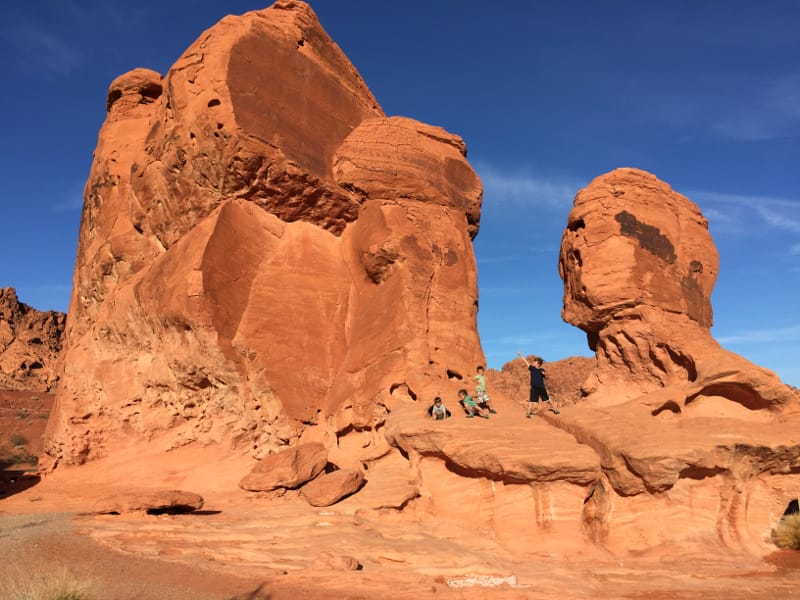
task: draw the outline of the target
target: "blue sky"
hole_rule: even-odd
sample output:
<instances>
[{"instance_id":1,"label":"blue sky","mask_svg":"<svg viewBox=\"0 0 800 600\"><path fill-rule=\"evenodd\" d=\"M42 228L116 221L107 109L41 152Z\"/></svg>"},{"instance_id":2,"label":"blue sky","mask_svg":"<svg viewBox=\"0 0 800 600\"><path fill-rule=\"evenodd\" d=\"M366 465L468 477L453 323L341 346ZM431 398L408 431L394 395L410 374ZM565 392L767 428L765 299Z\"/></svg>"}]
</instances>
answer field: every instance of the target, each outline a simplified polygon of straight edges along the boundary
<instances>
[{"instance_id":1,"label":"blue sky","mask_svg":"<svg viewBox=\"0 0 800 600\"><path fill-rule=\"evenodd\" d=\"M479 268L480 302L479 327L489 366L499 367L519 350L553 359L588 353L584 333L560 321L562 287L557 268L560 238L575 193L598 175L623 165L649 170L697 203L707 217L720 254L720 276L712 298L716 321L712 331L723 346L777 372L786 382L800 387L800 164L800 5L792 1L663 2L571 0L556 1L510 0L501 3L467 0L311 0L325 28L354 63L388 115L405 115L461 134L486 189L481 230L475 244ZM5 90L0 94L3 214L0 224L0 286L16 286L21 300L40 309L67 310L84 185L104 113L106 88L114 77L139 65L164 73L190 43L224 15L262 8L269 3L243 0L138 0L30 0L0 4L0 50L5 66Z\"/></svg>"}]
</instances>

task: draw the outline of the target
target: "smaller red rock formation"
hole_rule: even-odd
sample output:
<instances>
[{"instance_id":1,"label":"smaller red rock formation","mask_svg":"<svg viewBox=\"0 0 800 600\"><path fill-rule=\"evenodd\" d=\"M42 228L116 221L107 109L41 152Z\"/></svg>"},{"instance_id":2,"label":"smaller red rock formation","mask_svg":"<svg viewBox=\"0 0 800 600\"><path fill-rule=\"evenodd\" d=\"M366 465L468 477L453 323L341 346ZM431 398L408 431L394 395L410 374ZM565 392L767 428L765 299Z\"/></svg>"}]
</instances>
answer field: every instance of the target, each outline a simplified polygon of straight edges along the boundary
<instances>
[{"instance_id":1,"label":"smaller red rock formation","mask_svg":"<svg viewBox=\"0 0 800 600\"><path fill-rule=\"evenodd\" d=\"M58 379L56 364L61 348L65 325L66 314L54 311L39 311L19 302L15 288L0 288L0 389L11 390L40 390L49 391L53 389Z\"/></svg>"},{"instance_id":2,"label":"smaller red rock formation","mask_svg":"<svg viewBox=\"0 0 800 600\"><path fill-rule=\"evenodd\" d=\"M123 495L118 494L114 496L99 500L95 505L93 512L97 514L120 514L136 512L142 512L156 514L172 512L177 513L184 513L193 512L202 508L204 504L204 498L196 493L179 490L160 490L158 491L149 491L129 492Z\"/></svg>"},{"instance_id":3,"label":"smaller red rock formation","mask_svg":"<svg viewBox=\"0 0 800 600\"><path fill-rule=\"evenodd\" d=\"M364 472L358 469L341 469L320 476L303 486L300 491L310 505L318 507L330 506L345 497L358 491L364 481Z\"/></svg>"},{"instance_id":4,"label":"smaller red rock formation","mask_svg":"<svg viewBox=\"0 0 800 600\"><path fill-rule=\"evenodd\" d=\"M622 168L600 176L577 194L562 239L559 268L564 284L563 320L584 330L597 357L596 372L584 383L584 393L598 402L614 404L669 387L672 401L689 402L701 397L723 397L750 410L775 409L793 395L773 373L721 348L708 331L713 322L710 298L719 268L718 254L708 229L708 222L694 203L654 176L638 169Z\"/></svg>"},{"instance_id":5,"label":"smaller red rock formation","mask_svg":"<svg viewBox=\"0 0 800 600\"><path fill-rule=\"evenodd\" d=\"M268 456L258 462L251 471L240 483L241 488L251 491L269 491L281 488L296 488L309 481L321 473L327 462L327 449L320 443L312 442L291 447Z\"/></svg>"},{"instance_id":6,"label":"smaller red rock formation","mask_svg":"<svg viewBox=\"0 0 800 600\"><path fill-rule=\"evenodd\" d=\"M574 404L582 399L581 385L592 372L595 364L595 359L586 357L570 357L556 361L543 363L546 376L545 382L549 395L555 398L562 405ZM523 406L529 400L530 376L526 365L518 358L503 365L500 371L492 369L487 371L487 381L489 385L489 393L491 397L493 391ZM531 355L526 358L531 363L537 356Z\"/></svg>"}]
</instances>

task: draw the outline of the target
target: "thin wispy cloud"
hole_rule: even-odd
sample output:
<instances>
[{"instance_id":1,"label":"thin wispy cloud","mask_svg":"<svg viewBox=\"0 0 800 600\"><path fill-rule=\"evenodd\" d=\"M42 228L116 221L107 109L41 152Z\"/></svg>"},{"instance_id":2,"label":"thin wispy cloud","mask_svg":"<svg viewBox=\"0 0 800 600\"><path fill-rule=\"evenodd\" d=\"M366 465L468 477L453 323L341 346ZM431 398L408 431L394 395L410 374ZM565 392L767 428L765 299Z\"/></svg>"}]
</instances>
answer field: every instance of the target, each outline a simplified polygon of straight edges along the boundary
<instances>
[{"instance_id":1,"label":"thin wispy cloud","mask_svg":"<svg viewBox=\"0 0 800 600\"><path fill-rule=\"evenodd\" d=\"M751 86L755 91L749 98L745 98L744 104L724 112L713 122L712 129L717 133L735 140L746 141L753 141L792 137L800 134L800 76L793 75L769 82L762 86Z\"/></svg>"},{"instance_id":2,"label":"thin wispy cloud","mask_svg":"<svg viewBox=\"0 0 800 600\"><path fill-rule=\"evenodd\" d=\"M796 200L755 195L743 195L703 191L692 191L687 195L700 205L704 213L714 225L721 225L727 229L745 232L752 232L754 225L759 223L773 230L779 230L791 233L800 233L800 198Z\"/></svg>"},{"instance_id":3,"label":"thin wispy cloud","mask_svg":"<svg viewBox=\"0 0 800 600\"><path fill-rule=\"evenodd\" d=\"M731 335L721 336L716 338L719 343L725 345L744 345L766 343L775 343L786 342L797 343L798 336L800 336L800 325L779 328L753 330Z\"/></svg>"},{"instance_id":4,"label":"thin wispy cloud","mask_svg":"<svg viewBox=\"0 0 800 600\"><path fill-rule=\"evenodd\" d=\"M484 185L484 197L493 201L503 203L531 204L541 208L556 209L561 210L570 206L576 193L583 186L575 182L554 180L540 177L526 173L511 173L503 172L489 165L479 163L474 166Z\"/></svg>"},{"instance_id":5,"label":"thin wispy cloud","mask_svg":"<svg viewBox=\"0 0 800 600\"><path fill-rule=\"evenodd\" d=\"M60 34L44 25L22 17L10 21L6 21L3 25L0 34L7 45L11 47L15 65L39 74L42 72L60 75L68 75L82 65L84 58L82 54L74 44L68 41L68 37Z\"/></svg>"},{"instance_id":6,"label":"thin wispy cloud","mask_svg":"<svg viewBox=\"0 0 800 600\"><path fill-rule=\"evenodd\" d=\"M51 211L59 213L81 211L83 207L83 183L79 183L65 193L64 197L50 204Z\"/></svg>"}]
</instances>

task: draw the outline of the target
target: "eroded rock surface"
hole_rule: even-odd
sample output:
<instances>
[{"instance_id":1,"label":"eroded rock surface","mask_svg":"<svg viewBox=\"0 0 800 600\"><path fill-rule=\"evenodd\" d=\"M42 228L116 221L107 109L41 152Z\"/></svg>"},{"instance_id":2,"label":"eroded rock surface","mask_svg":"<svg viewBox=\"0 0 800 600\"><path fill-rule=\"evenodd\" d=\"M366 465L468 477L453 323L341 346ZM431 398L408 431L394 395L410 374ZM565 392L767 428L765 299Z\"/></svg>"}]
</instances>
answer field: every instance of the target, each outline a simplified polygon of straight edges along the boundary
<instances>
[{"instance_id":1,"label":"eroded rock surface","mask_svg":"<svg viewBox=\"0 0 800 600\"><path fill-rule=\"evenodd\" d=\"M269 491L281 488L296 488L311 480L321 473L327 464L327 450L321 443L308 443L295 446L267 456L259 461L248 475L243 478L239 485L244 489L251 491Z\"/></svg>"},{"instance_id":2,"label":"eroded rock surface","mask_svg":"<svg viewBox=\"0 0 800 600\"><path fill-rule=\"evenodd\" d=\"M15 288L0 288L0 389L11 390L31 390L48 391L52 389L58 380L57 361L62 345L66 314L54 311L39 311L19 301Z\"/></svg>"},{"instance_id":3,"label":"eroded rock surface","mask_svg":"<svg viewBox=\"0 0 800 600\"><path fill-rule=\"evenodd\" d=\"M145 68L120 75L108 88L107 110L85 194L63 375L48 433L46 468L108 455L119 440L148 440L169 449L193 442L249 449L256 459L300 441L309 428L324 429L326 440L349 427L375 431L398 396L412 399L483 360L476 327L477 285L472 239L478 230L482 185L465 158L465 144L456 134L406 118L386 116L352 64L325 32L309 5L283 0L264 10L227 18L205 32L163 76Z\"/></svg>"},{"instance_id":4,"label":"eroded rock surface","mask_svg":"<svg viewBox=\"0 0 800 600\"><path fill-rule=\"evenodd\" d=\"M301 493L310 505L320 507L329 506L334 504L343 498L358 491L364 481L364 473L359 469L340 469L335 471L321 475L301 488Z\"/></svg>"}]
</instances>

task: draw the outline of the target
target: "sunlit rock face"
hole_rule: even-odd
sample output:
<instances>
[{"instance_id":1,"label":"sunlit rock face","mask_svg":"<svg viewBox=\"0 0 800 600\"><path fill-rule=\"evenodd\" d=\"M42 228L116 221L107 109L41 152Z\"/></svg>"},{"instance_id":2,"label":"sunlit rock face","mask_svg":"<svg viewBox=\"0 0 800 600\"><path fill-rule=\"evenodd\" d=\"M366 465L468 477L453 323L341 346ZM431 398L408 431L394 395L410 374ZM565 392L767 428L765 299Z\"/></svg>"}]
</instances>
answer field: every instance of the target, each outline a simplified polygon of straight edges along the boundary
<instances>
[{"instance_id":1,"label":"sunlit rock face","mask_svg":"<svg viewBox=\"0 0 800 600\"><path fill-rule=\"evenodd\" d=\"M57 370L57 361L62 345L66 314L54 311L39 311L19 301L15 288L0 288L0 390L26 390L49 391L56 385L58 379Z\"/></svg>"},{"instance_id":2,"label":"sunlit rock face","mask_svg":"<svg viewBox=\"0 0 800 600\"><path fill-rule=\"evenodd\" d=\"M783 403L787 389L774 374L720 348L711 335L712 313L710 298L719 268L719 258L705 219L696 205L654 176L638 169L624 168L600 176L577 194L562 239L559 267L564 284L563 319L587 332L589 345L597 354L597 369L584 386L584 392L600 402L616 402L670 387L684 400L704 395L722 396L753 409L774 407Z\"/></svg>"},{"instance_id":3,"label":"sunlit rock face","mask_svg":"<svg viewBox=\"0 0 800 600\"><path fill-rule=\"evenodd\" d=\"M478 231L482 185L467 161L464 141L444 130L405 118L387 117L354 67L323 29L308 4L281 0L265 10L225 18L201 35L165 75L141 68L118 77L109 88L107 110L86 189L64 358L64 370L48 432L46 467L81 462L142 440L170 448L194 442L250 450L257 458L301 438L332 439L342 430L378 428L398 397L412 398L461 373L468 374L483 358L476 327L477 285L472 239Z\"/></svg>"}]
</instances>

